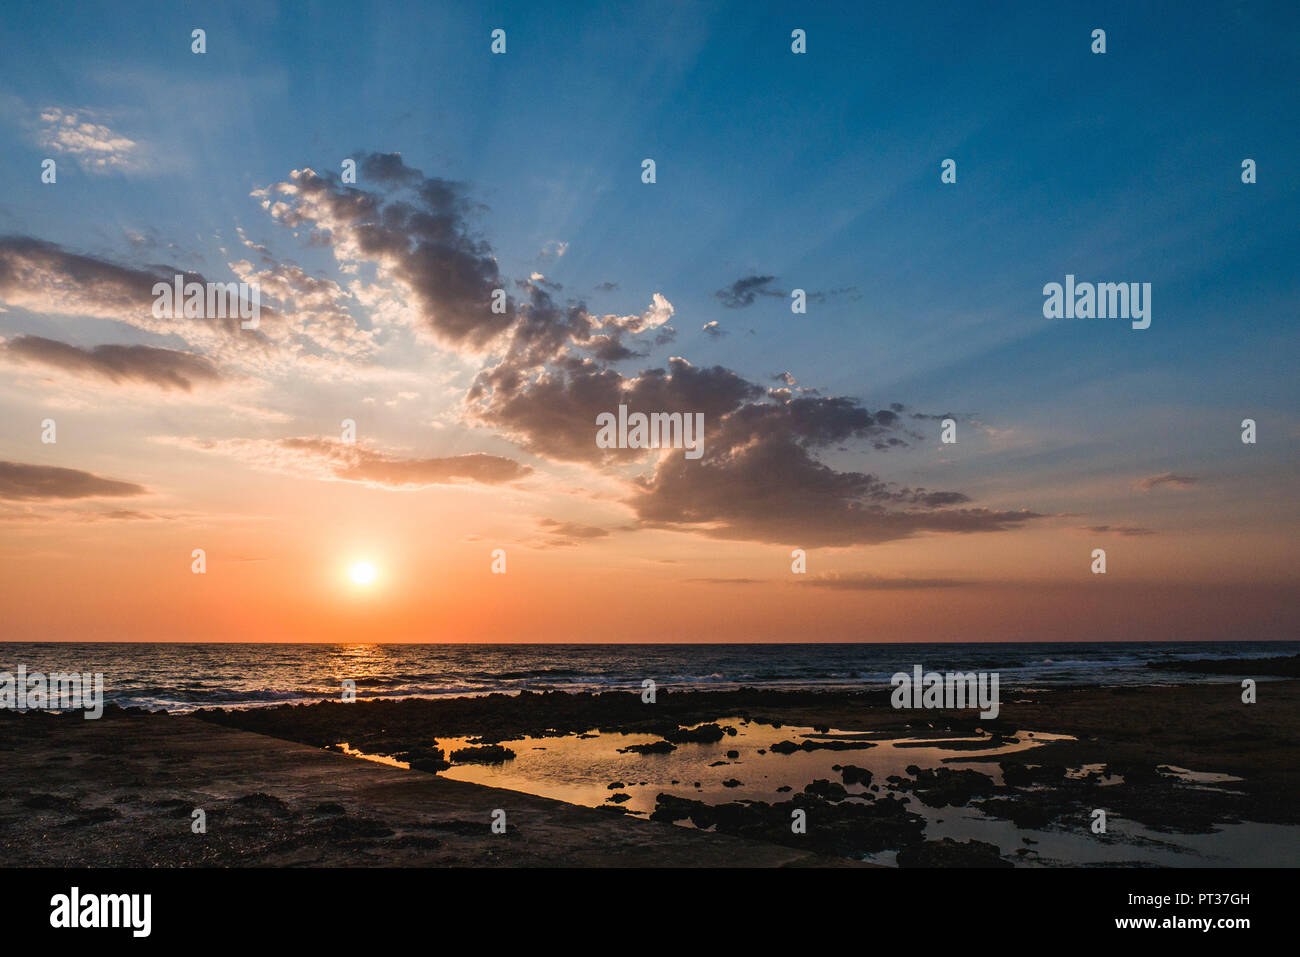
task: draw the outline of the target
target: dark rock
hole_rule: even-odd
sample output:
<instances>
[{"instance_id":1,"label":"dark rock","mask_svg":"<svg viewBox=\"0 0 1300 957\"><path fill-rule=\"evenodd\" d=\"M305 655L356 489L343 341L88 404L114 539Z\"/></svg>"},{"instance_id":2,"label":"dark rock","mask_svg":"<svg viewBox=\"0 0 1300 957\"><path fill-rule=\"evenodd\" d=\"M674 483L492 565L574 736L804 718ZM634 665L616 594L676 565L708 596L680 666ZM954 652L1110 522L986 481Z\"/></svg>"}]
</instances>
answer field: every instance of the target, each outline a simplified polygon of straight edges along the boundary
<instances>
[{"instance_id":1,"label":"dark rock","mask_svg":"<svg viewBox=\"0 0 1300 957\"><path fill-rule=\"evenodd\" d=\"M1057 784L1066 777L1066 767L1053 765L1043 766L1032 766L1009 761L1002 761L999 765L1002 772L1004 783L1010 787L1022 787L1038 784Z\"/></svg>"},{"instance_id":2,"label":"dark rock","mask_svg":"<svg viewBox=\"0 0 1300 957\"><path fill-rule=\"evenodd\" d=\"M332 840L340 840L389 837L394 834L392 828L382 821L370 818L357 818L345 816L327 818L313 828L313 833L325 835Z\"/></svg>"},{"instance_id":3,"label":"dark rock","mask_svg":"<svg viewBox=\"0 0 1300 957\"><path fill-rule=\"evenodd\" d=\"M907 770L917 779L913 782L902 780L896 785L899 790L913 791L922 803L930 807L965 806L973 797L993 795L997 787L990 776L971 770L954 770L949 768L923 769L911 764Z\"/></svg>"},{"instance_id":4,"label":"dark rock","mask_svg":"<svg viewBox=\"0 0 1300 957\"><path fill-rule=\"evenodd\" d=\"M785 740L769 746L774 753L790 754L800 750L807 752L822 750L840 751L863 750L876 747L876 743L863 741L844 741L840 740L824 741L817 741L806 739L800 743Z\"/></svg>"},{"instance_id":5,"label":"dark rock","mask_svg":"<svg viewBox=\"0 0 1300 957\"><path fill-rule=\"evenodd\" d=\"M844 799L847 795L847 791L842 784L824 779L816 779L804 788L805 793L814 795L825 800L836 802Z\"/></svg>"},{"instance_id":6,"label":"dark rock","mask_svg":"<svg viewBox=\"0 0 1300 957\"><path fill-rule=\"evenodd\" d=\"M256 792L236 799L233 803L236 808L247 811L266 813L279 817L289 817L294 813L288 804L278 797L260 792Z\"/></svg>"},{"instance_id":7,"label":"dark rock","mask_svg":"<svg viewBox=\"0 0 1300 957\"><path fill-rule=\"evenodd\" d=\"M514 750L495 744L476 747L463 748L452 752L450 756L452 761L460 763L478 763L482 764L499 763L514 759L516 755Z\"/></svg>"},{"instance_id":8,"label":"dark rock","mask_svg":"<svg viewBox=\"0 0 1300 957\"><path fill-rule=\"evenodd\" d=\"M618 753L661 754L665 754L676 750L676 745L666 740L644 744L632 745L625 748L618 749Z\"/></svg>"},{"instance_id":9,"label":"dark rock","mask_svg":"<svg viewBox=\"0 0 1300 957\"><path fill-rule=\"evenodd\" d=\"M1000 868L1013 867L1011 863L1002 859L1000 849L995 845L975 840L959 842L947 837L941 841L931 840L904 848L896 855L899 868L925 867L932 868Z\"/></svg>"},{"instance_id":10,"label":"dark rock","mask_svg":"<svg viewBox=\"0 0 1300 957\"><path fill-rule=\"evenodd\" d=\"M809 793L797 794L789 801L769 805L762 801L726 803L715 806L660 793L651 819L661 821L674 821L690 818L697 827L713 826L717 832L841 855L873 852L918 842L923 838L924 820L904 809L898 801L890 800L867 804L857 802L829 803ZM807 834L797 835L791 831L792 812L797 809L804 810L810 823Z\"/></svg>"},{"instance_id":11,"label":"dark rock","mask_svg":"<svg viewBox=\"0 0 1300 957\"><path fill-rule=\"evenodd\" d=\"M865 787L871 785L873 775L870 770L852 765L846 765L837 769L841 772L842 781L846 786L850 786L854 784L861 784Z\"/></svg>"},{"instance_id":12,"label":"dark rock","mask_svg":"<svg viewBox=\"0 0 1300 957\"><path fill-rule=\"evenodd\" d=\"M120 819L122 816L120 812L112 808L100 807L85 811L71 820L64 822L60 827L75 827L90 826Z\"/></svg>"},{"instance_id":13,"label":"dark rock","mask_svg":"<svg viewBox=\"0 0 1300 957\"><path fill-rule=\"evenodd\" d=\"M675 744L690 743L714 743L721 740L725 734L724 729L715 723L709 723L693 729L680 728L664 735L666 740Z\"/></svg>"}]
</instances>

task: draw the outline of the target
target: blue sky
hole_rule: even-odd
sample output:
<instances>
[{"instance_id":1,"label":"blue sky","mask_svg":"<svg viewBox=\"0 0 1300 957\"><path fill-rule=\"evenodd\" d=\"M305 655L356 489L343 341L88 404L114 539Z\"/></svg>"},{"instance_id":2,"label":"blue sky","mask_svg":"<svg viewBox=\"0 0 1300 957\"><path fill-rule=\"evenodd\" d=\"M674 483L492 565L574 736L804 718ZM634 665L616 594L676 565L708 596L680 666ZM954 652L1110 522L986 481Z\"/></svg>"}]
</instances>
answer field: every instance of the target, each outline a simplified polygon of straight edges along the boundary
<instances>
[{"instance_id":1,"label":"blue sky","mask_svg":"<svg viewBox=\"0 0 1300 957\"><path fill-rule=\"evenodd\" d=\"M703 355L759 367L775 348L826 389L859 389L863 378L979 405L990 385L1040 370L1053 383L1064 358L1095 376L1133 371L1193 373L1221 399L1243 379L1224 365L1283 379L1277 339L1295 319L1296 188L1287 163L1296 153L1296 9L1288 4L1128 6L1006 4L995 17L981 5L952 4L892 11L833 4L820 11L749 4L631 5L554 14L541 5L390 4L363 15L351 4L207 10L182 4L138 5L128 17L102 6L17 5L5 16L4 88L29 108L51 103L109 112L124 132L158 146L171 169L152 177L85 178L67 169L55 196L24 188L5 197L5 227L77 245L112 249L114 228L149 225L181 243L195 232L266 234L245 193L302 166L336 170L339 157L367 150L397 151L427 173L464 181L487 207L481 222L508 273L524 274L547 239L567 239L571 248L553 278L603 308L665 289L677 307L699 317L682 334ZM1068 271L1110 279L1138 278L1155 283L1156 320L1145 336L1036 322L1040 285ZM812 290L856 286L861 298L818 308L795 336L779 299L730 316L711 294L753 272ZM43 151L22 137L11 115L0 171L11 184L28 180ZM716 343L688 338L715 317L732 335ZM958 186L940 189L937 164L950 155L958 161ZM788 33L795 24L809 31L810 54L790 55ZM508 29L506 57L484 56L491 28ZM209 32L209 54L191 55L187 33L198 24ZM1260 162L1260 182L1246 188L1237 175L1243 156ZM1257 397L1280 408L1297 394L1280 383ZM638 163L656 157L660 181L644 189ZM1088 52L1092 27L1108 29L1108 53ZM1155 376L1156 396L1178 397L1176 380ZM593 285L619 281L621 294L598 297Z\"/></svg>"},{"instance_id":2,"label":"blue sky","mask_svg":"<svg viewBox=\"0 0 1300 957\"><path fill-rule=\"evenodd\" d=\"M398 152L407 166L463 185L472 232L488 245L507 282L543 273L561 302L583 302L592 314L637 314L657 292L672 302L676 340L648 348L642 367L684 355L697 367L720 365L763 387L788 370L801 386L877 409L896 403L973 422L977 455L955 456L932 444L869 466L871 472L910 486L958 488L984 504L1147 525L1127 494L1093 487L1108 476L1190 475L1199 483L1163 520L1228 528L1294 526L1297 425L1297 187L1300 9L1292 4L824 4L385 4L79 5L8 3L0 19L1 235L32 237L123 266L174 265L223 280L243 236L312 274L346 280L330 244L274 221L251 194L307 167L336 176L344 158ZM1070 272L1081 280L1151 282L1154 315L1145 332L1113 320L1044 320L1041 288ZM50 148L42 112L54 109L94 123L135 143L128 166L102 173ZM108 342L158 344L152 333L9 304L0 335L49 337L87 348ZM512 436L459 428L446 452L510 454ZM746 277L768 276L775 294L729 309L717 293ZM280 408L309 419L316 386L278 386ZM828 446L819 459L834 468L866 471L854 446ZM1243 458L1238 423L1251 415L1267 438ZM415 445L407 419L382 425L388 445ZM787 291L823 293L802 317L790 314ZM39 184L41 159L59 158L57 185ZM506 29L508 53L489 54L490 32ZM190 30L207 30L207 54L190 53ZM454 387L467 387L478 364L454 355L463 372ZM808 54L790 53L793 28L807 31ZM957 160L957 184L939 182L944 158ZM1241 183L1241 160L1258 162L1258 183ZM657 183L640 182L644 157L657 161ZM1092 29L1106 30L1107 53L1090 52ZM371 320L355 301L347 306L363 329ZM159 432L158 409L138 434ZM28 397L11 398L16 419Z\"/></svg>"}]
</instances>

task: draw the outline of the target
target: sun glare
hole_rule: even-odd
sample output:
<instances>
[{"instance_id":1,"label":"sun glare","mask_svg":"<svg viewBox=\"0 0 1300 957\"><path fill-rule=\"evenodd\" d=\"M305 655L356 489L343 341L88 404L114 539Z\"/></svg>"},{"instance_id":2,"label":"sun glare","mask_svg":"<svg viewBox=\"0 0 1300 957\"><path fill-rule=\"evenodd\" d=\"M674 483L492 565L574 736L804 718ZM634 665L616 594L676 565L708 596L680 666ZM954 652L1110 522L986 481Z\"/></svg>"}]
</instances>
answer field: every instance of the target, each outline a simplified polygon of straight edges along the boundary
<instances>
[{"instance_id":1,"label":"sun glare","mask_svg":"<svg viewBox=\"0 0 1300 957\"><path fill-rule=\"evenodd\" d=\"M377 570L370 562L360 562L353 565L350 570L350 577L353 583L362 586L367 586L373 583L377 577Z\"/></svg>"}]
</instances>

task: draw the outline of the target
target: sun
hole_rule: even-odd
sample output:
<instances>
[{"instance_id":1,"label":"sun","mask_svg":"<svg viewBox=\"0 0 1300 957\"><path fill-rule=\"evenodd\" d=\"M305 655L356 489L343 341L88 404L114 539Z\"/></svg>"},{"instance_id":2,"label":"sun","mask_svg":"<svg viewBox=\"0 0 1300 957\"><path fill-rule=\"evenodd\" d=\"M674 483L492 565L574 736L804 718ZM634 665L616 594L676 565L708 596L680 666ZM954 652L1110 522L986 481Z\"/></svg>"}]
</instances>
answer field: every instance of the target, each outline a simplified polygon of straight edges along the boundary
<instances>
[{"instance_id":1,"label":"sun","mask_svg":"<svg viewBox=\"0 0 1300 957\"><path fill-rule=\"evenodd\" d=\"M374 583L377 578L377 571L374 565L368 562L359 562L351 566L349 574L352 582L360 586L368 586Z\"/></svg>"}]
</instances>

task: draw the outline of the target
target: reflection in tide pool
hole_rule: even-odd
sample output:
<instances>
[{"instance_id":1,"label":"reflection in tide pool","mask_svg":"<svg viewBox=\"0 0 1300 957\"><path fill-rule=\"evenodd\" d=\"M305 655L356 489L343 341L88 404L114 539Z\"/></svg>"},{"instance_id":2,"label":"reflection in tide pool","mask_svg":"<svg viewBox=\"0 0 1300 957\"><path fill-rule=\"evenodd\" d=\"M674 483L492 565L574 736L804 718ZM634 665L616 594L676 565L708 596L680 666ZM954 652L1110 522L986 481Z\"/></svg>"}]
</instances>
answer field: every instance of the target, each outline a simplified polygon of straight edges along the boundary
<instances>
[{"instance_id":1,"label":"reflection in tide pool","mask_svg":"<svg viewBox=\"0 0 1300 957\"><path fill-rule=\"evenodd\" d=\"M456 764L440 776L595 807L620 803L625 813L645 818L654 809L659 792L716 804L731 801L782 802L818 778L841 782L836 766L854 765L872 771L872 786L846 785L851 801L889 792L888 776L910 777L906 767L972 769L1003 783L997 758L1071 736L1020 730L1007 738L937 732L927 737L898 737L886 732L819 732L812 728L763 724L722 717L715 723L736 730L716 743L684 743L668 754L621 753L621 749L663 740L655 734L597 733L500 741L517 755L502 764ZM1086 820L1077 829L1027 830L969 807L931 808L912 798L907 809L927 819L926 839L980 840L997 845L1005 858L1021 866L1118 865L1197 866L1287 866L1285 849L1293 846L1300 828L1250 823L1227 825L1212 834L1155 833L1133 822L1111 817L1107 836L1092 835ZM774 753L773 744L833 743L837 749ZM448 753L478 743L470 738L439 738L438 745ZM1194 782L1222 781L1226 777L1169 769ZM896 863L894 850L861 857L887 866ZM345 747L346 753L405 767L391 758L370 756ZM1102 769L1097 766L1071 770L1071 777ZM1120 777L1103 778L1102 785L1120 783Z\"/></svg>"}]
</instances>

